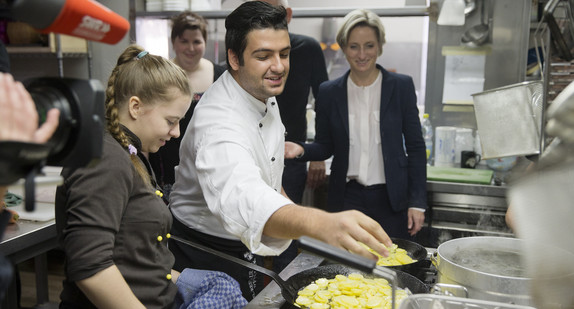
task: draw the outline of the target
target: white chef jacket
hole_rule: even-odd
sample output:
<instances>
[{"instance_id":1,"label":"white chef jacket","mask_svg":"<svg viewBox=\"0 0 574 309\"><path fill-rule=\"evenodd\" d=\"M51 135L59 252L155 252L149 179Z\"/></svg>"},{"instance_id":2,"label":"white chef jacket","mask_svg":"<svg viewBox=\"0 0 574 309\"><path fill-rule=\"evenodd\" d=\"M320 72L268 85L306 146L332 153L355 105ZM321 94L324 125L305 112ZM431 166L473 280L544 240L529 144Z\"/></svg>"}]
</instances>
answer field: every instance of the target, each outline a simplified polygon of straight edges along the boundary
<instances>
[{"instance_id":1,"label":"white chef jacket","mask_svg":"<svg viewBox=\"0 0 574 309\"><path fill-rule=\"evenodd\" d=\"M175 169L175 182L170 198L170 207L175 217L188 227L203 233L231 240L240 240L254 253L260 255L277 255L288 247L290 240L276 239L262 235L264 226L269 217L282 206L294 203L281 194L281 181L284 164L284 139L285 129L281 121L278 106L274 97L268 99L265 104L246 92L235 80L227 70L203 95L195 109L180 146L180 163Z\"/></svg>"}]
</instances>

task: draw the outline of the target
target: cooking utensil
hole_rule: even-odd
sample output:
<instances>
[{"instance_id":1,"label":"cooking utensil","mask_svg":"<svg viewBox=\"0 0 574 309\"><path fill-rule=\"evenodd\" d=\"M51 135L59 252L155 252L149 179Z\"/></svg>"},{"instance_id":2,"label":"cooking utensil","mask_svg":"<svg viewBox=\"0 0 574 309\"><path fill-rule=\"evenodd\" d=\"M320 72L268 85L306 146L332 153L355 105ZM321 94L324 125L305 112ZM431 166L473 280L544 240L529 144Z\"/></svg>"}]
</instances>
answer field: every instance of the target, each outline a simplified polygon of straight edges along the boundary
<instances>
[{"instance_id":1,"label":"cooking utensil","mask_svg":"<svg viewBox=\"0 0 574 309\"><path fill-rule=\"evenodd\" d=\"M529 295L529 290L531 279L526 277L526 273L521 261L521 255L523 243L520 239L501 237L479 236L453 239L443 243L437 248L436 255L431 258L438 271L438 283L457 284L467 288L469 298L526 305L531 305L531 299Z\"/></svg>"},{"instance_id":2,"label":"cooking utensil","mask_svg":"<svg viewBox=\"0 0 574 309\"><path fill-rule=\"evenodd\" d=\"M359 273L363 275L367 278L377 277L371 273L366 273L350 267L340 264L330 264L321 266L303 271L292 276L286 281L298 290L300 290L316 280L322 278L333 278L338 274L347 276L353 273ZM413 294L428 293L429 287L420 280L413 276L405 272L400 271L396 271L397 279L396 286L400 288L407 289Z\"/></svg>"},{"instance_id":3,"label":"cooking utensil","mask_svg":"<svg viewBox=\"0 0 574 309\"><path fill-rule=\"evenodd\" d=\"M465 16L467 16L474 12L476 8L476 1L474 0L465 0L465 5L464 12Z\"/></svg>"},{"instance_id":4,"label":"cooking utensil","mask_svg":"<svg viewBox=\"0 0 574 309\"><path fill-rule=\"evenodd\" d=\"M486 14L486 0L482 0L481 5L481 9L480 24L474 26L467 30L463 35L461 39L461 42L466 45L473 47L477 47L483 45L487 40L489 36L489 32L488 17ZM486 23L484 19L486 15Z\"/></svg>"},{"instance_id":5,"label":"cooking utensil","mask_svg":"<svg viewBox=\"0 0 574 309\"><path fill-rule=\"evenodd\" d=\"M536 154L540 154L541 143L543 116L543 102L544 94L542 81L527 81L472 94L474 103L477 128L480 138L483 160L502 157Z\"/></svg>"},{"instance_id":6,"label":"cooking utensil","mask_svg":"<svg viewBox=\"0 0 574 309\"><path fill-rule=\"evenodd\" d=\"M275 281L281 290L281 294L288 304L294 305L298 290L306 286L317 279L324 278L333 278L338 274L347 275L354 272L358 272L371 277L377 276L382 277L390 281L393 289L393 303L396 286L403 288L407 288L414 293L424 293L428 292L428 287L422 281L407 273L400 271L394 271L380 267L376 267L376 261L361 257L312 239L305 237L300 238L300 247L319 254L328 256L335 261L341 261L353 267L336 264L321 266L298 273L284 281L278 274L265 268L234 257L227 254L179 237L172 234L171 239L212 254L264 274L268 276Z\"/></svg>"},{"instance_id":7,"label":"cooking utensil","mask_svg":"<svg viewBox=\"0 0 574 309\"><path fill-rule=\"evenodd\" d=\"M418 293L424 293L428 291L428 287L418 279L413 276L398 270L394 271L388 268L380 267L376 266L376 261L362 257L332 246L318 240L304 236L299 239L299 247L304 250L317 254L331 260L352 266L356 266L358 270L364 271L368 275L385 278L389 281L392 288L392 308L395 308L396 301L396 287L408 287L410 291L417 290L415 291L426 290ZM334 276L326 277L327 278L333 278ZM311 282L310 280L307 284Z\"/></svg>"},{"instance_id":8,"label":"cooking utensil","mask_svg":"<svg viewBox=\"0 0 574 309\"><path fill-rule=\"evenodd\" d=\"M281 290L281 294L287 302L294 303L297 296L298 289L285 281L276 273L258 265L245 261L222 252L179 237L174 235L171 235L170 239L174 240L201 250L212 254L256 271L266 275L273 279L277 283Z\"/></svg>"},{"instance_id":9,"label":"cooking utensil","mask_svg":"<svg viewBox=\"0 0 574 309\"><path fill-rule=\"evenodd\" d=\"M541 25L544 21L551 33L551 38L553 42L553 46L556 50L558 55L565 61L571 61L574 57L571 51L574 39L574 26L569 14L571 2L558 0L551 0L546 3L543 12L543 17L540 23Z\"/></svg>"},{"instance_id":10,"label":"cooking utensil","mask_svg":"<svg viewBox=\"0 0 574 309\"><path fill-rule=\"evenodd\" d=\"M444 26L459 26L464 25L465 21L465 16L464 12L465 8L465 4L463 0L444 0L438 17L437 24Z\"/></svg>"},{"instance_id":11,"label":"cooking utensil","mask_svg":"<svg viewBox=\"0 0 574 309\"><path fill-rule=\"evenodd\" d=\"M384 266L392 270L398 270L406 272L413 275L417 276L420 269L426 258L428 253L425 247L417 243L404 239L395 238L391 238L392 242L398 246L406 251L410 257L418 261L408 264L393 266Z\"/></svg>"}]
</instances>

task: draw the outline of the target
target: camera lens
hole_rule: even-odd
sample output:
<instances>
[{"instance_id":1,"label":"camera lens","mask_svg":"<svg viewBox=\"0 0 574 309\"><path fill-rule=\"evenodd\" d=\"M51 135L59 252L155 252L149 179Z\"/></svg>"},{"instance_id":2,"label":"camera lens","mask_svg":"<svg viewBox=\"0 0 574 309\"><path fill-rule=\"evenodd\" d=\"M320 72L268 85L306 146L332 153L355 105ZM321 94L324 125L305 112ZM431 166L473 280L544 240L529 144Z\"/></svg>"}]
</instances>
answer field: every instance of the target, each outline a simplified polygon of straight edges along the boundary
<instances>
[{"instance_id":1,"label":"camera lens","mask_svg":"<svg viewBox=\"0 0 574 309\"><path fill-rule=\"evenodd\" d=\"M46 121L47 112L54 107L60 111L59 123L57 129L47 144L50 148L50 154L45 163L53 166L84 167L96 162L101 156L103 142L104 106L105 93L100 82L96 80L87 80L64 78L46 78L37 78L25 82L27 90L31 95L37 108L40 124Z\"/></svg>"},{"instance_id":2,"label":"camera lens","mask_svg":"<svg viewBox=\"0 0 574 309\"><path fill-rule=\"evenodd\" d=\"M50 109L55 108L60 111L59 125L56 131L48 142L51 149L50 156L51 158L58 159L65 150L74 146L69 143L75 141L72 137L74 127L76 127L77 123L76 117L74 116L70 102L65 94L59 89L45 85L36 85L28 89L33 99L37 109L39 117L39 125L46 121L47 113Z\"/></svg>"}]
</instances>

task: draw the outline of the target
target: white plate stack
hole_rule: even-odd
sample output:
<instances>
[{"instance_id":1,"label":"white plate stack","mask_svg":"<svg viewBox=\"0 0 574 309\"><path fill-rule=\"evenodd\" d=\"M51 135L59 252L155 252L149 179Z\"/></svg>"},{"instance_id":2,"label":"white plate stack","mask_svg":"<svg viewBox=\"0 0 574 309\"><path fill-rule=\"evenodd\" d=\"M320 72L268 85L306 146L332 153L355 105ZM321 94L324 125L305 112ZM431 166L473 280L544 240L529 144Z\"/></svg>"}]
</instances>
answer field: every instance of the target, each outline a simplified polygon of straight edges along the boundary
<instances>
[{"instance_id":1,"label":"white plate stack","mask_svg":"<svg viewBox=\"0 0 574 309\"><path fill-rule=\"evenodd\" d=\"M146 11L151 12L163 11L163 0L146 0Z\"/></svg>"},{"instance_id":2,"label":"white plate stack","mask_svg":"<svg viewBox=\"0 0 574 309\"><path fill-rule=\"evenodd\" d=\"M190 5L192 11L201 11L216 10L220 10L221 8L221 0L193 0L191 4Z\"/></svg>"},{"instance_id":3,"label":"white plate stack","mask_svg":"<svg viewBox=\"0 0 574 309\"><path fill-rule=\"evenodd\" d=\"M189 10L191 6L191 0L163 0L163 10L166 11L180 11Z\"/></svg>"}]
</instances>

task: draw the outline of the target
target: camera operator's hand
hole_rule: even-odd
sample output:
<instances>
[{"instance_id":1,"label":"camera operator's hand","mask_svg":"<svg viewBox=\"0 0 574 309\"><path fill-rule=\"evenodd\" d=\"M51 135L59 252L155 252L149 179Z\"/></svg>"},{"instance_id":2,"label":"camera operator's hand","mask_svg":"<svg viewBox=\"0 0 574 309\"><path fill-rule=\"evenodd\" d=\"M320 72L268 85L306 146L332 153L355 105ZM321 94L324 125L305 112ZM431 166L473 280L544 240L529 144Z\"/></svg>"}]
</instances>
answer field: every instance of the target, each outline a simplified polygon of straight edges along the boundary
<instances>
[{"instance_id":1,"label":"camera operator's hand","mask_svg":"<svg viewBox=\"0 0 574 309\"><path fill-rule=\"evenodd\" d=\"M46 121L38 128L38 121L39 117L33 100L30 95L21 83L14 80L10 74L4 73L0 73L0 141L13 141L29 143L46 143L58 127L59 119L59 110L53 108L48 112ZM0 185L0 197L3 198L6 192L7 188Z\"/></svg>"},{"instance_id":2,"label":"camera operator's hand","mask_svg":"<svg viewBox=\"0 0 574 309\"><path fill-rule=\"evenodd\" d=\"M46 143L58 127L59 117L59 110L55 109L51 109L46 116L46 121L38 128L38 121L39 117L33 99L21 83L14 80L10 74L0 73L0 141L14 141L34 143Z\"/></svg>"}]
</instances>

